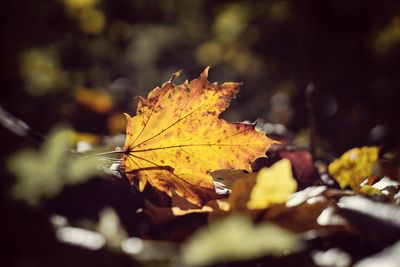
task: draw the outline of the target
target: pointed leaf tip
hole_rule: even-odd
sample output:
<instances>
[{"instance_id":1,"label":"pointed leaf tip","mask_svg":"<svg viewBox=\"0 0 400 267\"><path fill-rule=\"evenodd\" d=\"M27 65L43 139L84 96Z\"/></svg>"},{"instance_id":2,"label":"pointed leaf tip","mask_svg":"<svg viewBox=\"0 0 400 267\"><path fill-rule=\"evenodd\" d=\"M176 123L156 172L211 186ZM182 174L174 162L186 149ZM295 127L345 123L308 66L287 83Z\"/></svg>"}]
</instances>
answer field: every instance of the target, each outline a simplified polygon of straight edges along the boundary
<instances>
[{"instance_id":1,"label":"pointed leaf tip","mask_svg":"<svg viewBox=\"0 0 400 267\"><path fill-rule=\"evenodd\" d=\"M202 74L201 75L201 76L205 76L205 78L208 78L208 74L209 72L210 66L207 66L204 70Z\"/></svg>"},{"instance_id":2,"label":"pointed leaf tip","mask_svg":"<svg viewBox=\"0 0 400 267\"><path fill-rule=\"evenodd\" d=\"M125 113L123 113L125 116L127 120L131 119L131 116L129 114Z\"/></svg>"},{"instance_id":3,"label":"pointed leaf tip","mask_svg":"<svg viewBox=\"0 0 400 267\"><path fill-rule=\"evenodd\" d=\"M168 82L168 83L172 83L174 80L175 79L177 78L182 74L183 70L181 69L172 74Z\"/></svg>"}]
</instances>

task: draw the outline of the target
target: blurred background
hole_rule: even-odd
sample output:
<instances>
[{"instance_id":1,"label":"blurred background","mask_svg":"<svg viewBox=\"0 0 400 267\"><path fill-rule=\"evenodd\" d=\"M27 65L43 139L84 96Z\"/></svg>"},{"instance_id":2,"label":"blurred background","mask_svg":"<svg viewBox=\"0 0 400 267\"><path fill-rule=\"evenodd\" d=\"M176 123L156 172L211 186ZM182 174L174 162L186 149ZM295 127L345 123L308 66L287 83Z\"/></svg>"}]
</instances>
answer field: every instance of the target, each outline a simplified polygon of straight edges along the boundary
<instances>
[{"instance_id":1,"label":"blurred background","mask_svg":"<svg viewBox=\"0 0 400 267\"><path fill-rule=\"evenodd\" d=\"M140 95L145 97L150 90L166 81L180 68L184 72L177 82L198 77L206 66L212 66L208 80L221 83L228 81L243 82L240 93L223 116L230 121L259 120L265 130L292 137L297 146L308 146L311 124L318 153L334 158L350 148L363 145L399 146L400 82L400 2L395 0L366 0L340 1L297 0L231 1L193 0L188 1L168 0L15 0L2 2L0 12L1 27L0 72L0 122L14 131L0 127L1 139L0 161L3 168L13 154L23 148L40 145L40 135L46 136L56 125L64 124L77 131L74 141L83 140L88 144L101 145L105 136L116 136L125 132L126 124L123 111L133 115L135 107L134 97ZM143 199L129 190L122 180L93 178L93 173L85 172L82 187L73 187L61 177L76 162L63 154L69 147L64 134L53 135L42 150L26 152L15 161L14 177L1 170L0 201L5 202L0 231L11 258L21 266L53 266L62 259L72 266L87 265L86 260L107 265L107 258L114 264L132 266L131 261L106 250L96 254L61 246L56 239L53 226L65 226L65 218L56 214L61 214L72 220L86 218L92 221L114 221L109 237L117 236L119 219L130 236L142 236L152 228L139 211L143 206ZM43 195L54 198L32 209L10 197L14 183L27 203L38 201L35 197ZM10 114L27 123L33 130L34 139L23 138L25 126L10 119ZM181 225L198 225L206 222L206 218L186 217ZM172 233L170 239L176 239L176 232L163 229L149 235L154 238ZM100 210L110 205L116 213L108 211L101 215Z\"/></svg>"},{"instance_id":2,"label":"blurred background","mask_svg":"<svg viewBox=\"0 0 400 267\"><path fill-rule=\"evenodd\" d=\"M2 27L1 72L1 105L40 133L47 133L56 123L65 122L78 131L96 134L124 133L125 123L122 112L134 113L134 95L146 96L150 90L168 80L173 72L183 68L184 74L179 81L196 78L206 65L212 65L210 80L219 82L230 81L244 82L240 93L224 117L234 121L262 119L266 122L284 125L301 140L307 140L308 116L305 88L311 83L315 89L311 97L317 137L331 151L337 154L358 145L384 142L400 131L397 114L400 110L399 99L400 6L396 0L378 1L290 1L286 0L268 1L218 1L196 0L190 1L96 0L16 1L3 2L1 10ZM14 136L1 128L3 152L14 150L17 143L9 141Z\"/></svg>"}]
</instances>

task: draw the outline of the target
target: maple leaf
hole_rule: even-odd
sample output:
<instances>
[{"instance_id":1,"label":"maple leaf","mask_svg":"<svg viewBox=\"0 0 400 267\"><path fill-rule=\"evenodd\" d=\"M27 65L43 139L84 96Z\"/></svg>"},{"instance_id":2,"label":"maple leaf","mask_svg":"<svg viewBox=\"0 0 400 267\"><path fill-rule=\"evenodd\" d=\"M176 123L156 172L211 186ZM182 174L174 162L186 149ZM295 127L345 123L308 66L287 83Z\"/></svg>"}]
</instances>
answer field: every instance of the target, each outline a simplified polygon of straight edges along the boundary
<instances>
[{"instance_id":1,"label":"maple leaf","mask_svg":"<svg viewBox=\"0 0 400 267\"><path fill-rule=\"evenodd\" d=\"M229 106L230 99L234 98L239 89L240 83L227 82L220 85L216 83L211 83L207 80L209 67L198 78L179 85L174 85L171 80L152 90L146 99L140 99L137 107L136 116L132 117L126 114L127 120L126 140L124 147L123 168L132 182L136 177L139 181L139 188L142 192L147 182L159 190L165 192L171 196L173 191L193 203L200 206L208 200L215 198L213 178L208 174L212 171L222 169L244 169L250 171L250 164L255 158L264 156L267 149L275 142L256 130L254 124L238 123L230 123L217 117Z\"/></svg>"}]
</instances>

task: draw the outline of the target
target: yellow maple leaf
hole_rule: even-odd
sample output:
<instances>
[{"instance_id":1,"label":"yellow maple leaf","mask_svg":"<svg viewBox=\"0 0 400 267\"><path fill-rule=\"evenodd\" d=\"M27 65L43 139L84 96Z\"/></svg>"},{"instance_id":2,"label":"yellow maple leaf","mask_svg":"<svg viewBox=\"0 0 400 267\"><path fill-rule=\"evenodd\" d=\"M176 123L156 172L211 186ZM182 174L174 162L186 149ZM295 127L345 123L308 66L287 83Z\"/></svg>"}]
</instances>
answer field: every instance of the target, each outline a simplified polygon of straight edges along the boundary
<instances>
[{"instance_id":1,"label":"yellow maple leaf","mask_svg":"<svg viewBox=\"0 0 400 267\"><path fill-rule=\"evenodd\" d=\"M174 192L197 205L202 205L208 200L215 198L215 193L213 180L209 172L220 169L241 169L250 170L250 164L255 158L264 156L267 149L274 141L266 137L264 133L256 131L254 124L238 123L230 123L217 117L229 106L230 99L234 98L239 89L240 83L227 82L220 85L216 83L210 83L207 79L209 67L199 77L189 82L187 81L180 85L175 85L170 81L163 84L161 88L156 88L151 91L146 99L140 99L137 109L136 116L132 117L126 114L127 120L127 135L124 147L123 167L131 181L135 178L139 179L139 187L142 192L147 181L154 187L170 195Z\"/></svg>"},{"instance_id":2,"label":"yellow maple leaf","mask_svg":"<svg viewBox=\"0 0 400 267\"><path fill-rule=\"evenodd\" d=\"M374 165L378 159L379 149L376 147L362 147L360 148L354 148L346 152L338 159L337 159L331 163L328 168L329 172L335 179L339 184L341 188L345 188L349 186L354 190L360 190L360 183L365 179L372 175Z\"/></svg>"},{"instance_id":3,"label":"yellow maple leaf","mask_svg":"<svg viewBox=\"0 0 400 267\"><path fill-rule=\"evenodd\" d=\"M289 198L292 193L296 191L297 185L296 180L293 178L290 160L286 159L282 159L270 167L261 169L258 174L256 180L256 184L253 188L250 195L250 199L247 204L248 209L263 209L268 207L272 204L276 204L285 203Z\"/></svg>"}]
</instances>

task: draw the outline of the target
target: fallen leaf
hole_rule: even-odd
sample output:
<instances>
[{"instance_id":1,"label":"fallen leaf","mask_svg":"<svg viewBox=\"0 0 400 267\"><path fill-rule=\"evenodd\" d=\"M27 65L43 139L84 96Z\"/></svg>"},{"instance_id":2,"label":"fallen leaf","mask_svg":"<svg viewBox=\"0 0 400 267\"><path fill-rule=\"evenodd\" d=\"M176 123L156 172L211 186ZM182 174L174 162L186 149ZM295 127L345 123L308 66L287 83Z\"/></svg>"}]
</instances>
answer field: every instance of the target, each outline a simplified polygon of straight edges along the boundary
<instances>
[{"instance_id":1,"label":"fallen leaf","mask_svg":"<svg viewBox=\"0 0 400 267\"><path fill-rule=\"evenodd\" d=\"M371 196L377 195L381 195L383 193L380 190L369 185L363 185L360 189L360 193Z\"/></svg>"},{"instance_id":2,"label":"fallen leaf","mask_svg":"<svg viewBox=\"0 0 400 267\"><path fill-rule=\"evenodd\" d=\"M400 187L400 183L397 181L393 180L388 177L383 177L377 181L375 179L374 183L371 184L373 188L380 189L378 190L383 190L386 188L391 187L398 188Z\"/></svg>"},{"instance_id":3,"label":"fallen leaf","mask_svg":"<svg viewBox=\"0 0 400 267\"><path fill-rule=\"evenodd\" d=\"M246 211L247 209L247 204L250 198L251 191L255 184L257 175L256 173L243 173L241 177L234 182L232 186L232 192L229 196L228 199L230 206L230 208L232 212L239 211Z\"/></svg>"},{"instance_id":4,"label":"fallen leaf","mask_svg":"<svg viewBox=\"0 0 400 267\"><path fill-rule=\"evenodd\" d=\"M213 208L207 205L205 205L200 208L194 209L189 209L185 210L178 207L172 207L171 210L174 216L181 216L193 213L202 213L213 212L214 210Z\"/></svg>"},{"instance_id":5,"label":"fallen leaf","mask_svg":"<svg viewBox=\"0 0 400 267\"><path fill-rule=\"evenodd\" d=\"M175 215L173 213L171 208L169 207L164 207L156 205L148 200L144 200L144 208L143 210L145 214L146 214L154 226L162 225L166 223L175 219Z\"/></svg>"},{"instance_id":6,"label":"fallen leaf","mask_svg":"<svg viewBox=\"0 0 400 267\"><path fill-rule=\"evenodd\" d=\"M318 198L322 197L322 193L327 190L327 186L311 186L313 187L308 187L305 189L301 191L296 192L290 196L290 197L286 203L287 208L288 207L292 207L300 205L304 203L304 202L308 202L312 200L310 199Z\"/></svg>"},{"instance_id":7,"label":"fallen leaf","mask_svg":"<svg viewBox=\"0 0 400 267\"><path fill-rule=\"evenodd\" d=\"M136 177L139 181L139 190L143 190L147 182L159 190L171 195L173 191L195 204L200 206L209 200L215 198L215 193L213 180L209 172L220 169L244 169L250 171L250 164L255 158L264 156L265 152L274 141L266 137L264 133L256 132L254 124L238 123L230 123L217 117L229 106L230 99L234 98L239 88L239 83L226 82L221 85L207 81L208 69L207 67L199 78L176 86L170 81L163 84L161 88L156 88L151 91L146 99L140 99L135 117L127 116L127 135L124 147L126 154L123 158L123 166L127 175L132 182Z\"/></svg>"},{"instance_id":8,"label":"fallen leaf","mask_svg":"<svg viewBox=\"0 0 400 267\"><path fill-rule=\"evenodd\" d=\"M400 240L400 207L393 203L383 203L358 195L352 196L345 196L341 198L337 204L338 208L337 213L346 219L360 234L365 239L369 239L381 245L389 244L394 242Z\"/></svg>"},{"instance_id":9,"label":"fallen leaf","mask_svg":"<svg viewBox=\"0 0 400 267\"><path fill-rule=\"evenodd\" d=\"M341 216L335 212L335 207L333 206L327 206L320 214L316 220L319 225L324 226L344 226L348 224L346 220Z\"/></svg>"},{"instance_id":10,"label":"fallen leaf","mask_svg":"<svg viewBox=\"0 0 400 267\"><path fill-rule=\"evenodd\" d=\"M246 205L250 198L250 193L256 182L257 173L248 173L242 170L219 170L211 173L214 179L214 183L218 183L223 184L230 193L225 200L228 205L231 212L243 211L247 211L247 205Z\"/></svg>"},{"instance_id":11,"label":"fallen leaf","mask_svg":"<svg viewBox=\"0 0 400 267\"><path fill-rule=\"evenodd\" d=\"M281 159L286 158L290 160L292 167L293 172L293 176L296 180L300 188L304 188L308 186L313 185L320 178L313 158L311 154L308 150L300 149L290 149L284 146L276 146L268 151L268 158L263 158L257 159L252 165L253 171L257 171L264 167L268 167Z\"/></svg>"},{"instance_id":12,"label":"fallen leaf","mask_svg":"<svg viewBox=\"0 0 400 267\"><path fill-rule=\"evenodd\" d=\"M385 176L386 177L383 177L378 181L375 180L375 184L371 185L373 189L377 190L388 198L388 200L393 200L397 197L395 195L400 196L400 183L389 178Z\"/></svg>"},{"instance_id":13,"label":"fallen leaf","mask_svg":"<svg viewBox=\"0 0 400 267\"><path fill-rule=\"evenodd\" d=\"M318 169L315 166L315 162L311 154L308 150L296 150L292 151L284 150L279 151L279 155L281 158L285 158L289 159L292 165L293 173L294 177L298 183L304 186L308 186L312 184L319 179Z\"/></svg>"},{"instance_id":14,"label":"fallen leaf","mask_svg":"<svg viewBox=\"0 0 400 267\"><path fill-rule=\"evenodd\" d=\"M356 191L358 191L360 187L360 183L365 179L372 175L374 166L378 159L379 148L375 147L362 147L360 148L354 148L346 152L342 156L331 163L328 168L329 172L336 180L343 189L349 186L351 188Z\"/></svg>"},{"instance_id":15,"label":"fallen leaf","mask_svg":"<svg viewBox=\"0 0 400 267\"><path fill-rule=\"evenodd\" d=\"M262 214L261 220L263 221L272 222L292 231L296 233L303 233L310 230L318 230L324 228L317 223L317 219L321 213L328 205L328 201L322 200L314 203L308 203L306 202L294 207L288 207L283 204L280 204L272 206Z\"/></svg>"},{"instance_id":16,"label":"fallen leaf","mask_svg":"<svg viewBox=\"0 0 400 267\"><path fill-rule=\"evenodd\" d=\"M270 223L261 223L257 225L253 225L252 221L247 217L243 215L232 215L222 220L216 221L208 226L197 231L182 247L182 259L185 265L194 266L208 266L214 263L232 261L253 259L268 255L272 255L277 257L290 254L298 251L302 249L304 245L298 236L285 229Z\"/></svg>"},{"instance_id":17,"label":"fallen leaf","mask_svg":"<svg viewBox=\"0 0 400 267\"><path fill-rule=\"evenodd\" d=\"M248 173L242 170L218 170L211 173L210 174L213 178L215 183L220 183L224 185L227 189L232 189L232 188L236 182L236 181L241 179L248 174Z\"/></svg>"},{"instance_id":18,"label":"fallen leaf","mask_svg":"<svg viewBox=\"0 0 400 267\"><path fill-rule=\"evenodd\" d=\"M268 207L272 204L276 204L285 203L289 199L291 195L297 189L297 184L295 180L292 175L292 172L290 160L286 159L282 159L273 165L269 168L265 168L261 169L257 175L256 183L251 192L250 199L246 206L250 209L264 209Z\"/></svg>"}]
</instances>

